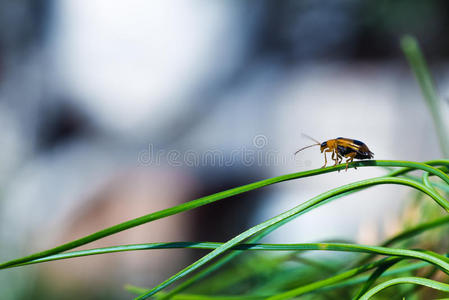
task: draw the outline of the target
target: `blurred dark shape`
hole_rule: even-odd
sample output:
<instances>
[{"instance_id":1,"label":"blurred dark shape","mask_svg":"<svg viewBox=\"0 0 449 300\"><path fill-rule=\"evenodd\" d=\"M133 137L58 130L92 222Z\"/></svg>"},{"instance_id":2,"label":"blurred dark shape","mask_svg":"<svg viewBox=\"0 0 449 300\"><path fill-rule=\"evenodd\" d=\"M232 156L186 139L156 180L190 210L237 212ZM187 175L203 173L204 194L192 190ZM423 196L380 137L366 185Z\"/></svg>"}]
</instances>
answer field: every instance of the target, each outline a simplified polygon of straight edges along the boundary
<instances>
[{"instance_id":1,"label":"blurred dark shape","mask_svg":"<svg viewBox=\"0 0 449 300\"><path fill-rule=\"evenodd\" d=\"M79 109L72 105L62 101L58 101L59 105L46 108L41 111L43 117L39 125L38 134L40 136L38 147L39 151L47 151L54 147L81 136L94 135L94 130L90 125L88 117L83 114Z\"/></svg>"},{"instance_id":2,"label":"blurred dark shape","mask_svg":"<svg viewBox=\"0 0 449 300\"><path fill-rule=\"evenodd\" d=\"M46 32L46 23L48 20L48 13L51 1L41 0L34 1L0 1L0 57L6 55L14 55L19 56L25 53L22 51L41 43Z\"/></svg>"},{"instance_id":3,"label":"blurred dark shape","mask_svg":"<svg viewBox=\"0 0 449 300\"><path fill-rule=\"evenodd\" d=\"M262 195L266 196L269 191L269 187L237 195L230 198L205 206L196 209L192 212L194 216L191 221L193 225L193 237L195 241L212 241L223 242L228 240L241 233L253 225L251 220L255 207L262 206ZM195 198L202 197L267 178L268 176L266 169L235 167L231 171L221 168L204 168L200 170L199 179L201 183L200 189L195 196ZM214 173L214 177L209 175Z\"/></svg>"},{"instance_id":4,"label":"blurred dark shape","mask_svg":"<svg viewBox=\"0 0 449 300\"><path fill-rule=\"evenodd\" d=\"M117 285L116 282L134 282L140 284L156 284L177 270L177 266L193 262L189 260L189 252L183 249L171 251L134 251L115 254L86 257L80 260L72 259L39 266L39 284L40 294L33 293L34 299L59 299L58 295L74 295L73 299L123 299L128 294L121 285ZM127 169L114 173L115 175L92 195L90 200L79 203L77 209L73 210L65 219L65 226L61 226L56 244L61 244L123 221L126 221L144 214L164 209L191 199L191 191L193 187L188 174L174 170L145 169ZM151 242L190 241L191 217L187 214L181 214L136 227L93 242L81 247L85 249L125 244L133 244ZM103 295L106 289L109 296ZM175 184L177 188L170 188Z\"/></svg>"},{"instance_id":5,"label":"blurred dark shape","mask_svg":"<svg viewBox=\"0 0 449 300\"><path fill-rule=\"evenodd\" d=\"M353 36L352 28L358 26L352 18L351 11L355 8L350 2L338 2L323 0L321 1L265 1L263 14L259 27L260 28L256 46L256 50L260 56L273 55L277 57L281 57L285 64L297 63L310 59L328 58L333 59L345 57L349 46L347 43Z\"/></svg>"},{"instance_id":6,"label":"blurred dark shape","mask_svg":"<svg viewBox=\"0 0 449 300\"><path fill-rule=\"evenodd\" d=\"M363 60L374 59L384 59L397 58L402 59L402 54L398 46L399 38L405 34L412 34L417 37L426 50L426 57L430 60L442 57L447 57L449 53L449 40L440 37L449 35L449 2L441 0L433 1L406 0L392 1L381 0L383 1L367 1L356 10L353 17L358 19L358 25L355 29L356 33L353 42L356 46L351 58Z\"/></svg>"},{"instance_id":7,"label":"blurred dark shape","mask_svg":"<svg viewBox=\"0 0 449 300\"><path fill-rule=\"evenodd\" d=\"M402 0L398 1L367 1L363 2L353 1L336 2L327 0L311 1L264 1L262 12L259 19L252 57L263 59L270 55L279 58L287 67L313 59L326 60L345 59L372 60L396 58L402 57L398 45L399 37L406 33L416 35L427 51L429 59L433 57L447 57L449 53L449 40L440 38L449 35L449 2L441 0L437 1Z\"/></svg>"}]
</instances>

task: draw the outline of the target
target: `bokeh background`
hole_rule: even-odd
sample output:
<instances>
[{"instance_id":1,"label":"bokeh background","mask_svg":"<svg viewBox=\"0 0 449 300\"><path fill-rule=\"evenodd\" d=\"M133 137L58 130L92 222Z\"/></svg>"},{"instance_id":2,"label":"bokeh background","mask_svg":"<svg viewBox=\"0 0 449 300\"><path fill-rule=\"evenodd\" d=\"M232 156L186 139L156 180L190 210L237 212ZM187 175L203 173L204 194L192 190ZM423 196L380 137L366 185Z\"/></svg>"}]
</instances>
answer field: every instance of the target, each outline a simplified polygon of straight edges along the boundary
<instances>
[{"instance_id":1,"label":"bokeh background","mask_svg":"<svg viewBox=\"0 0 449 300\"><path fill-rule=\"evenodd\" d=\"M320 167L324 159L317 148L309 149L294 157L295 150L312 143L300 135L305 133L321 141L341 136L359 139L367 144L379 159L427 160L441 157L431 118L399 46L402 34L415 34L423 48L443 99L449 94L449 1L207 1L203 0L173 1L156 0L108 1L104 0L16 1L1 0L0 7L0 257L3 261L55 246L126 220L191 200L198 197L272 176ZM112 254L30 266L0 272L1 299L122 299L130 296L122 289L125 283L147 286L155 285L204 253L186 250L155 250L150 252ZM84 248L131 243L178 241L225 241L247 228L332 187L383 173L372 168L358 168L269 187L123 232L89 245ZM336 238L374 244L398 230L407 189L382 186L358 193L322 207L273 233L266 240L271 242L313 242Z\"/></svg>"}]
</instances>

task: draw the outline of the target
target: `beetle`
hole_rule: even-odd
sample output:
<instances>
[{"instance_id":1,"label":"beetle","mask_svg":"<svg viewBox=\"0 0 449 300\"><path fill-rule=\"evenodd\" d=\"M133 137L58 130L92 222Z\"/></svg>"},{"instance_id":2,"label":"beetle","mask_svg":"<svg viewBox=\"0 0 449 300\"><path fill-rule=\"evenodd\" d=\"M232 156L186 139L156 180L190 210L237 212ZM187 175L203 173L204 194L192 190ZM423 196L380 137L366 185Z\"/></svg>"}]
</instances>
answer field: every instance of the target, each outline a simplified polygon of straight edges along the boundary
<instances>
[{"instance_id":1,"label":"beetle","mask_svg":"<svg viewBox=\"0 0 449 300\"><path fill-rule=\"evenodd\" d=\"M326 141L321 143L314 139L309 136L302 134L305 136L315 142L317 144L310 145L302 148L295 152L295 155L301 151L310 147L319 145L321 153L324 153L325 163L321 168L325 167L327 163L326 153L332 153L331 159L335 161L334 166L342 162L343 158L346 158L346 166L345 171L347 171L349 163L356 159L370 159L374 157L374 153L370 151L366 144L358 140L340 137Z\"/></svg>"}]
</instances>

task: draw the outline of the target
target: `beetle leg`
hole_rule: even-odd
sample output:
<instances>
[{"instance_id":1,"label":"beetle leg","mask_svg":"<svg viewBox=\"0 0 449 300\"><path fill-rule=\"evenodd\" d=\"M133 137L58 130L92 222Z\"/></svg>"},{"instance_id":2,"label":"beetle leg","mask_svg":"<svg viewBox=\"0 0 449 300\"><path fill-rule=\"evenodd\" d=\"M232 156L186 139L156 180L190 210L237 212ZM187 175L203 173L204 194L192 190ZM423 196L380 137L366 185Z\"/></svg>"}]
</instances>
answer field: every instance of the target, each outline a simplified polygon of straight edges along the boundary
<instances>
[{"instance_id":1,"label":"beetle leg","mask_svg":"<svg viewBox=\"0 0 449 300\"><path fill-rule=\"evenodd\" d=\"M335 165L333 166L335 166L341 163L342 159L342 156L336 151L334 152L336 156ZM338 172L340 172L340 169L338 169Z\"/></svg>"},{"instance_id":2,"label":"beetle leg","mask_svg":"<svg viewBox=\"0 0 449 300\"><path fill-rule=\"evenodd\" d=\"M324 151L324 154L325 162L323 166L320 168L325 168L327 163L327 159L326 154L328 151Z\"/></svg>"},{"instance_id":3,"label":"beetle leg","mask_svg":"<svg viewBox=\"0 0 449 300\"><path fill-rule=\"evenodd\" d=\"M324 150L324 154L325 162L323 166L320 168L322 168L326 167L327 161L326 153L331 152L333 151L329 149L325 149L327 150Z\"/></svg>"},{"instance_id":4,"label":"beetle leg","mask_svg":"<svg viewBox=\"0 0 449 300\"><path fill-rule=\"evenodd\" d=\"M350 153L344 156L347 158L346 161L346 166L345 171L347 171L349 163L352 162L357 153L355 152L351 152L353 153ZM355 167L354 167L355 169L357 168Z\"/></svg>"},{"instance_id":5,"label":"beetle leg","mask_svg":"<svg viewBox=\"0 0 449 300\"><path fill-rule=\"evenodd\" d=\"M335 163L334 165L335 167L338 163L338 157L335 151L333 151L332 154L332 161L333 159Z\"/></svg>"},{"instance_id":6,"label":"beetle leg","mask_svg":"<svg viewBox=\"0 0 449 300\"><path fill-rule=\"evenodd\" d=\"M341 157L335 149L332 153L332 159L335 161L334 166L337 166L341 161ZM340 172L340 169L338 169L338 172Z\"/></svg>"},{"instance_id":7,"label":"beetle leg","mask_svg":"<svg viewBox=\"0 0 449 300\"><path fill-rule=\"evenodd\" d=\"M339 163L342 163L343 158L344 157L339 154L337 154L339 159Z\"/></svg>"}]
</instances>

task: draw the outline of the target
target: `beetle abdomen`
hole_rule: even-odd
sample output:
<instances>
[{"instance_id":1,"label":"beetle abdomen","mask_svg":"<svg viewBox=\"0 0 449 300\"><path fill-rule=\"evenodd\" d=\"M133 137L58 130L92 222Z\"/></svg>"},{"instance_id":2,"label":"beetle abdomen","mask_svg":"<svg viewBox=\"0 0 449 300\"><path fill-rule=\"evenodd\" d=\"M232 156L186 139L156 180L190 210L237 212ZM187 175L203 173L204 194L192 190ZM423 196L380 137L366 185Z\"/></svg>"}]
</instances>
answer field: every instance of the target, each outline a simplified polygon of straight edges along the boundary
<instances>
[{"instance_id":1,"label":"beetle abdomen","mask_svg":"<svg viewBox=\"0 0 449 300\"><path fill-rule=\"evenodd\" d=\"M355 153L357 154L353 157L356 159L368 159L373 158L373 154L369 149L363 142L356 140L346 138L338 137L337 139L339 146L338 144L337 149L338 153L342 156L345 156L351 153Z\"/></svg>"}]
</instances>

